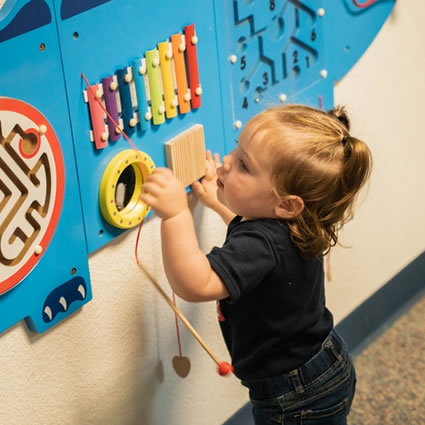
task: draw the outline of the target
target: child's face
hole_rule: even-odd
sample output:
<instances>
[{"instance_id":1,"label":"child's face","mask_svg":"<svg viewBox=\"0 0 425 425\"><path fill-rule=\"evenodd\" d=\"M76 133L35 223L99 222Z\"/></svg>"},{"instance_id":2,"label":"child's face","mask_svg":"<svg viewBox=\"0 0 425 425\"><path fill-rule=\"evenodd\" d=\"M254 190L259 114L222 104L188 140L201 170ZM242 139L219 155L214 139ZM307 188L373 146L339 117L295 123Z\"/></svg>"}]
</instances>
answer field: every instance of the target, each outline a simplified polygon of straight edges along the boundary
<instances>
[{"instance_id":1,"label":"child's face","mask_svg":"<svg viewBox=\"0 0 425 425\"><path fill-rule=\"evenodd\" d=\"M218 189L217 193L218 199L230 209L234 213L248 219L275 217L274 210L278 202L278 200L272 189L272 183L270 175L270 165L264 150L261 145L261 138L258 134L253 138L249 138L249 125L242 132L239 139L237 147L229 154L223 157L223 165L217 169L218 180L217 181Z\"/></svg>"}]
</instances>

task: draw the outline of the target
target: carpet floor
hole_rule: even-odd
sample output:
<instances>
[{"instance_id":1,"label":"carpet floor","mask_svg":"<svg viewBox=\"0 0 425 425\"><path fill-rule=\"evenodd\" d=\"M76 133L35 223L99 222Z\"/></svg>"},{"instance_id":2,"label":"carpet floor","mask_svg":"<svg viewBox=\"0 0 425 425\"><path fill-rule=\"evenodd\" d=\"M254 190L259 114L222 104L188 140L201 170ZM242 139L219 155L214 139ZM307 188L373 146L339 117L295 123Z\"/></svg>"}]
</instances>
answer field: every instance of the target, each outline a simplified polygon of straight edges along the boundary
<instances>
[{"instance_id":1,"label":"carpet floor","mask_svg":"<svg viewBox=\"0 0 425 425\"><path fill-rule=\"evenodd\" d=\"M348 421L349 425L425 425L425 299L425 295L402 316L359 354L354 359L358 379L357 383L356 394Z\"/></svg>"}]
</instances>

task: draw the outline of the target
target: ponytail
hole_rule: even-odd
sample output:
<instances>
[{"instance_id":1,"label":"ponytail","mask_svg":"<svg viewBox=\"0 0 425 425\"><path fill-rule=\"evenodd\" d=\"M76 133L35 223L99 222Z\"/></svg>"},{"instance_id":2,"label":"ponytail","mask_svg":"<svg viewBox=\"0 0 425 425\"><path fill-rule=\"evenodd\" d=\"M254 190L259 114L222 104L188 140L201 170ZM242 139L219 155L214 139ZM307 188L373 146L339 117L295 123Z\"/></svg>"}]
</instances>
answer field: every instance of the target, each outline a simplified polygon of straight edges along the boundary
<instances>
[{"instance_id":1,"label":"ponytail","mask_svg":"<svg viewBox=\"0 0 425 425\"><path fill-rule=\"evenodd\" d=\"M342 197L335 203L334 207L338 208L342 207L345 211L343 224L351 219L353 214L354 201L358 193L370 177L372 165L372 158L370 150L364 142L352 136L347 136L346 146L344 148L344 156L342 170L340 177Z\"/></svg>"},{"instance_id":2,"label":"ponytail","mask_svg":"<svg viewBox=\"0 0 425 425\"><path fill-rule=\"evenodd\" d=\"M345 128L348 133L350 130L350 121L346 111L345 107L340 105L337 105L332 109L328 111L328 115L332 117L337 119Z\"/></svg>"},{"instance_id":3,"label":"ponytail","mask_svg":"<svg viewBox=\"0 0 425 425\"><path fill-rule=\"evenodd\" d=\"M364 142L352 136L348 136L346 145L344 149L344 156L342 173L341 178L344 186L347 190L357 192L369 178L372 165L372 158L370 150Z\"/></svg>"},{"instance_id":4,"label":"ponytail","mask_svg":"<svg viewBox=\"0 0 425 425\"><path fill-rule=\"evenodd\" d=\"M349 134L350 128L350 121L344 107L338 105L327 113L337 119L344 126L341 142L343 146L343 155L342 168L340 176L341 192L341 197L339 201L335 202L334 207L338 208L342 207L345 211L344 218L341 223L340 227L352 218L353 214L354 201L359 191L369 179L372 167L372 158L371 153L367 145L359 139L354 137Z\"/></svg>"}]
</instances>

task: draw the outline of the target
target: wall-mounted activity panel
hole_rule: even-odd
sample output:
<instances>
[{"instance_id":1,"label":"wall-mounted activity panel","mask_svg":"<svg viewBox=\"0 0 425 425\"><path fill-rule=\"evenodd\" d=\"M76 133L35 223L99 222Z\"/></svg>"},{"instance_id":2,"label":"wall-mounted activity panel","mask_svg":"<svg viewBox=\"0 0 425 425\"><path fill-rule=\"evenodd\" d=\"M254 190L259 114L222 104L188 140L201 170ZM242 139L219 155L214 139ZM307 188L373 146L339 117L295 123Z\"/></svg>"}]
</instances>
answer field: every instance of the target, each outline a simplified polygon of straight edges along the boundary
<instances>
[{"instance_id":1,"label":"wall-mounted activity panel","mask_svg":"<svg viewBox=\"0 0 425 425\"><path fill-rule=\"evenodd\" d=\"M102 176L118 153L132 147L121 134L121 129L129 136L136 148L148 154L155 166L166 166L164 143L198 123L202 123L210 148L223 154L225 150L221 114L220 90L215 31L213 2L207 2L201 7L183 7L181 2L160 2L151 0L143 2L121 2L116 0L107 2L82 14L58 22L72 130L75 140L76 161L81 183L80 187L89 253L96 250L122 232L122 228L112 225L110 220L106 220L97 202ZM121 182L127 191L126 200L134 192L133 173L124 174ZM99 102L92 96L80 74L85 76L97 95ZM133 221L131 225L136 226L139 221ZM99 100L105 107L106 113L100 105ZM141 182L146 177L142 173Z\"/></svg>"},{"instance_id":2,"label":"wall-mounted activity panel","mask_svg":"<svg viewBox=\"0 0 425 425\"><path fill-rule=\"evenodd\" d=\"M251 0L215 1L217 29L218 51L222 89L223 121L227 149L233 148L233 142L248 119L266 107L283 103L303 103L326 109L333 107L333 84L351 68L371 42L392 10L395 0L368 0L363 2L356 0Z\"/></svg>"},{"instance_id":3,"label":"wall-mounted activity panel","mask_svg":"<svg viewBox=\"0 0 425 425\"><path fill-rule=\"evenodd\" d=\"M157 167L170 166L186 185L202 175L205 148L222 155L232 149L242 127L253 115L268 106L290 102L304 103L325 109L333 107L333 83L344 75L367 47L391 11L395 0L360 1L356 0L203 0L194 5L190 0L175 2L156 0L7 0L0 12L0 54L2 61L0 72L0 332L25 317L31 329L42 332L92 299L87 256L126 230L136 226L149 214L149 208L138 198L145 179Z\"/></svg>"},{"instance_id":4,"label":"wall-mounted activity panel","mask_svg":"<svg viewBox=\"0 0 425 425\"><path fill-rule=\"evenodd\" d=\"M0 12L0 55L2 59L0 74L0 332L24 318L31 329L42 332L82 306L91 299L91 292L86 244L78 181L75 164L73 144L57 34L52 3L33 2L8 2Z\"/></svg>"},{"instance_id":5,"label":"wall-mounted activity panel","mask_svg":"<svg viewBox=\"0 0 425 425\"><path fill-rule=\"evenodd\" d=\"M229 61L231 65L231 80L233 96L235 123L237 127L246 122L252 115L268 106L283 102L295 102L298 93L313 86L316 95L310 94L310 103L320 106L319 96L325 99L327 106L332 106L332 84L321 84L327 78L324 43L324 30L325 16L324 1L315 1L315 8L311 8L300 2L279 1L271 2L256 1L248 3L242 0L227 3L226 17L228 27L227 34L230 51Z\"/></svg>"}]
</instances>

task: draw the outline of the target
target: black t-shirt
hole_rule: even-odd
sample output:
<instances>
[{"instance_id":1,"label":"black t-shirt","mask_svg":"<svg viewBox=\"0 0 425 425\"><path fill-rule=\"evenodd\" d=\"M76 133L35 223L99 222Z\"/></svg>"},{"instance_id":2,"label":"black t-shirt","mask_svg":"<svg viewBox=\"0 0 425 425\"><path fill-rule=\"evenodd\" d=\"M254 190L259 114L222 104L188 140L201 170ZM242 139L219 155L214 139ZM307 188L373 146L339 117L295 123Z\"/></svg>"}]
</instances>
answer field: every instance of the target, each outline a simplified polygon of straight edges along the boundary
<instances>
[{"instance_id":1,"label":"black t-shirt","mask_svg":"<svg viewBox=\"0 0 425 425\"><path fill-rule=\"evenodd\" d=\"M221 329L237 376L243 380L271 377L286 373L303 364L319 351L322 343L333 327L333 317L325 306L323 260L319 257L312 258L303 256L291 239L288 227L283 220L271 219L264 219L241 221L241 217L237 217L229 224L226 240L222 248L214 247L207 256L212 268L219 275L229 292L229 297L219 302L219 316Z\"/></svg>"}]
</instances>

